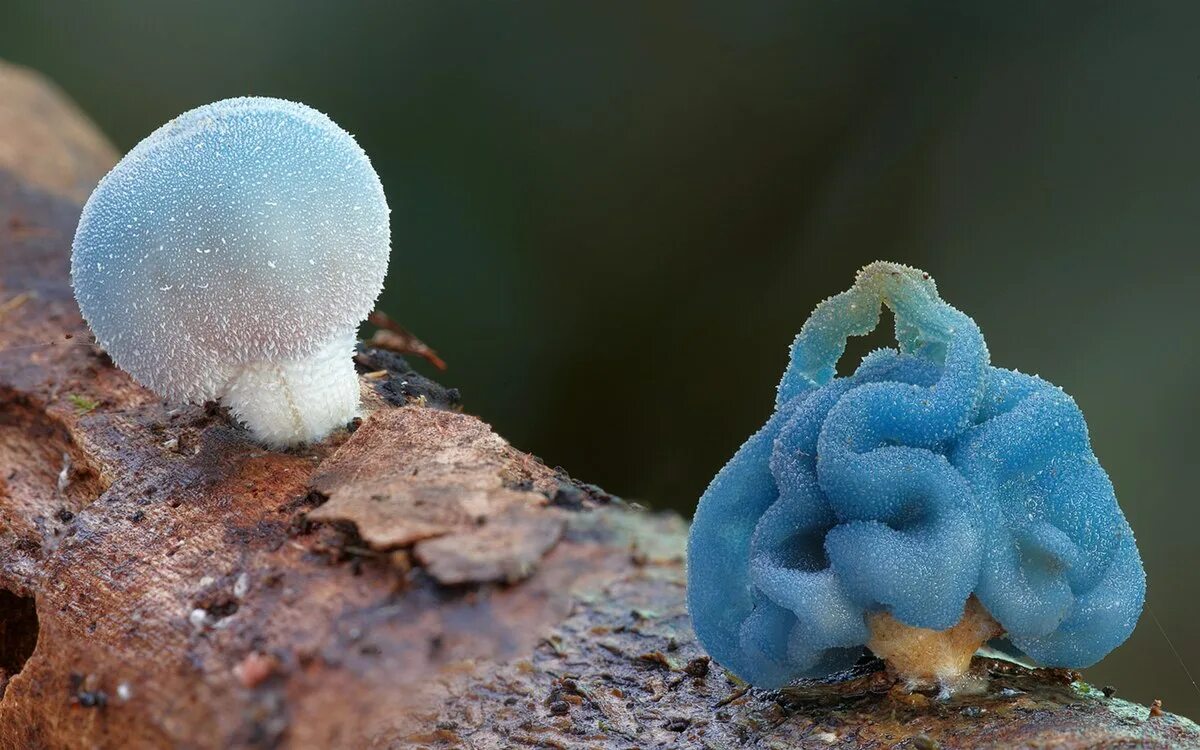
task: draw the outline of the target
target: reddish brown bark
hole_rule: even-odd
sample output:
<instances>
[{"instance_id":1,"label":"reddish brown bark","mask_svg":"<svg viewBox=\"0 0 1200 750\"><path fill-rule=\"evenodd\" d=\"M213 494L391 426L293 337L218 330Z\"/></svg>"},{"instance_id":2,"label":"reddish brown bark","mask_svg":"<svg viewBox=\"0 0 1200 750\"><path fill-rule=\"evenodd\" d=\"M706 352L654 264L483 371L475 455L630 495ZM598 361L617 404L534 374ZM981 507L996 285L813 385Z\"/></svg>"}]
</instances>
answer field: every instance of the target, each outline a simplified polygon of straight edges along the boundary
<instances>
[{"instance_id":1,"label":"reddish brown bark","mask_svg":"<svg viewBox=\"0 0 1200 750\"><path fill-rule=\"evenodd\" d=\"M370 415L358 429L307 449L276 453L258 446L217 407L170 407L131 381L90 344L68 286L69 245L81 200L115 155L84 119L38 78L0 66L0 400L0 748L472 747L950 747L1200 747L1200 729L1185 719L1111 699L1063 672L1026 670L978 659L975 668L993 676L988 694L946 702L900 692L868 664L853 678L771 694L745 690L702 654L690 631L683 602L683 523L677 516L648 514L571 480L504 442L484 422L454 410L457 395L419 377L388 352L366 350L359 356Z\"/></svg>"}]
</instances>

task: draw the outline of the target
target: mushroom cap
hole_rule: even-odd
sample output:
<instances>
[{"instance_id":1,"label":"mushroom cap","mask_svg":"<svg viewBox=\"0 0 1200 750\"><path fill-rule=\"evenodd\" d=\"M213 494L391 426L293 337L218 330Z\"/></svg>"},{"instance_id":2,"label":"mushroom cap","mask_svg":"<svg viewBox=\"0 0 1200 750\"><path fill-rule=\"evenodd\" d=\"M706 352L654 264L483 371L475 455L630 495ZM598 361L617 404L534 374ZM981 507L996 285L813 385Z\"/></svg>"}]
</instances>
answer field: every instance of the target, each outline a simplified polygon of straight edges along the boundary
<instances>
[{"instance_id":1,"label":"mushroom cap","mask_svg":"<svg viewBox=\"0 0 1200 750\"><path fill-rule=\"evenodd\" d=\"M325 115L304 105L274 98L227 99L186 112L155 131L129 152L99 184L84 207L73 243L72 280L80 308L97 339L119 366L165 398L197 402L218 397L233 374L246 363L295 360L309 355L338 334L354 330L371 309L381 289L390 251L389 211L379 178L354 138Z\"/></svg>"}]
</instances>

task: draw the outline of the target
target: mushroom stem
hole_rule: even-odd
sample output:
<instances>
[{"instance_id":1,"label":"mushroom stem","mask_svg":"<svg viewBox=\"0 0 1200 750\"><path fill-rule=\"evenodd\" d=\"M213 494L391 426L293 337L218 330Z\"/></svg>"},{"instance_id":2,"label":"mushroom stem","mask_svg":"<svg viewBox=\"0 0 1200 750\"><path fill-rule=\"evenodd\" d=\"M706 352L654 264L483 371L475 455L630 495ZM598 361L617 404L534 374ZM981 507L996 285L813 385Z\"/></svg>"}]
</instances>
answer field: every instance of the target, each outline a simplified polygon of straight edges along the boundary
<instances>
[{"instance_id":1,"label":"mushroom stem","mask_svg":"<svg viewBox=\"0 0 1200 750\"><path fill-rule=\"evenodd\" d=\"M360 403L359 383L350 354L354 347L354 335L353 331L336 336L307 357L286 361L259 361L243 365L230 381L220 399L257 439L274 449L319 440L333 430L344 425L358 415Z\"/></svg>"},{"instance_id":2,"label":"mushroom stem","mask_svg":"<svg viewBox=\"0 0 1200 750\"><path fill-rule=\"evenodd\" d=\"M983 643L1002 634L1003 629L973 595L968 599L962 619L951 628L941 631L914 627L900 622L887 612L873 613L867 618L871 636L867 645L873 653L885 660L890 670L912 687L939 687L951 690L968 671L972 657Z\"/></svg>"}]
</instances>

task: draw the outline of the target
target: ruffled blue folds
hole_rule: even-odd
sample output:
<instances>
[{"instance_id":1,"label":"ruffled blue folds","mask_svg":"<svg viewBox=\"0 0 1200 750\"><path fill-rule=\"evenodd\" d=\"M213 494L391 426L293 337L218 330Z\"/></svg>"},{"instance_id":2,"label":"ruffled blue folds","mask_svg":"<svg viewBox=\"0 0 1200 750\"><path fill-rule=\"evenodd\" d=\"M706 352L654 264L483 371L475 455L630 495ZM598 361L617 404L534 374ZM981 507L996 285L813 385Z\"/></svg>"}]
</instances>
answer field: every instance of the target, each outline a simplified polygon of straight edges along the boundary
<instances>
[{"instance_id":1,"label":"ruffled blue folds","mask_svg":"<svg viewBox=\"0 0 1200 750\"><path fill-rule=\"evenodd\" d=\"M689 606L697 636L716 660L752 684L774 688L799 678L825 675L854 663L868 639L866 613L884 611L910 626L942 630L955 625L973 593L1022 651L1042 664L1077 668L1093 664L1128 637L1141 611L1146 586L1133 534L1115 500L1111 484L1091 449L1083 416L1068 394L1042 379L990 366L984 338L973 320L942 301L932 280L920 270L877 262L862 270L853 288L820 304L797 336L779 390L774 414L715 477L697 507L688 548ZM834 377L848 336L866 334L878 324L882 304L894 311L898 349L875 350L849 377Z\"/></svg>"}]
</instances>

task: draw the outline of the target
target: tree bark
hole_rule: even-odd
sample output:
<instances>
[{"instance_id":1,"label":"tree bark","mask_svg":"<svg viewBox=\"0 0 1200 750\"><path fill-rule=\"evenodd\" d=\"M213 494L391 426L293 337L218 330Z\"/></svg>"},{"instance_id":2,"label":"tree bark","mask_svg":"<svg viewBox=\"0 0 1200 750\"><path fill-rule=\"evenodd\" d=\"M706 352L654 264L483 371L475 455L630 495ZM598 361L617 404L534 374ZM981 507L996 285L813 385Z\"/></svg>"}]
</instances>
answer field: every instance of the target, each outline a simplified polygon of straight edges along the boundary
<instances>
[{"instance_id":1,"label":"tree bark","mask_svg":"<svg viewBox=\"0 0 1200 750\"><path fill-rule=\"evenodd\" d=\"M690 630L684 603L684 522L676 515L648 513L573 479L507 444L480 420L457 410L457 395L413 372L395 354L364 348L357 357L368 415L357 428L305 449L275 453L255 444L219 407L167 405L116 369L91 342L73 300L68 276L70 244L80 205L116 154L80 113L36 75L0 64L0 748L408 748L1025 747L1200 747L1200 729L1189 720L1106 696L1073 674L977 658L974 668L991 679L986 693L947 701L901 691L869 660L853 674L776 693L748 690L705 657Z\"/></svg>"}]
</instances>

